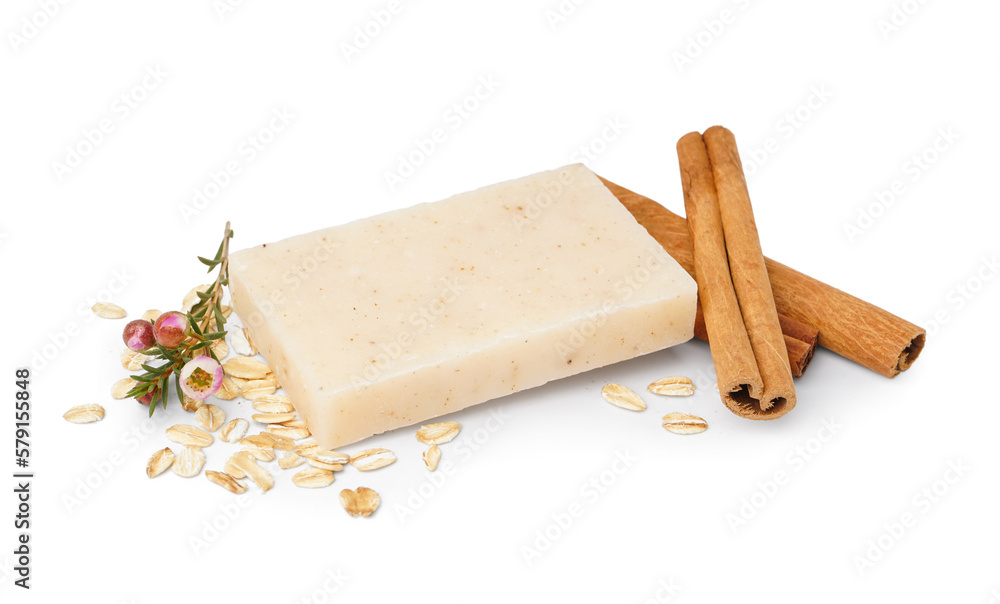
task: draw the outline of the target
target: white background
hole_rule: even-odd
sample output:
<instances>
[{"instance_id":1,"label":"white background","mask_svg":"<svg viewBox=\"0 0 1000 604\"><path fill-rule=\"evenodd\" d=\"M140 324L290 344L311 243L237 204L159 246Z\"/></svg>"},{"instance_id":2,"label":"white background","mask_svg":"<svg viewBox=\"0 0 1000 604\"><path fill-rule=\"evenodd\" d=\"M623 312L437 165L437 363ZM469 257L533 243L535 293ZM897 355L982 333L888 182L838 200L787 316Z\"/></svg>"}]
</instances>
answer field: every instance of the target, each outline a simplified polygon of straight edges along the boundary
<instances>
[{"instance_id":1,"label":"white background","mask_svg":"<svg viewBox=\"0 0 1000 604\"><path fill-rule=\"evenodd\" d=\"M357 35L388 2L243 2L220 14L221 2L67 2L46 18L42 1L7 0L1 14L0 243L3 291L2 391L12 400L14 368L33 363L32 591L13 586L13 459L5 455L0 510L0 600L34 602L321 601L823 601L1000 602L1000 500L996 402L997 266L998 7L992 2L875 1L568 2L537 2L406 1L368 43ZM226 219L234 222L237 249L583 160L598 173L682 212L674 143L682 134L718 123L734 130L749 171L749 183L766 254L930 328L929 344L913 369L892 381L822 350L798 386L798 407L779 421L753 424L726 411L714 391L708 347L698 341L455 413L463 437L441 448L451 471L425 472L411 428L368 441L395 450L399 463L366 476L348 468L324 491L297 489L286 472L265 496L251 487L243 504L204 478L144 477L146 457L167 444L163 428L193 420L176 405L148 425L135 402L111 400L107 388L126 373L119 365L121 321L93 319L87 308L105 295L137 317L148 308L172 309L204 275L194 256L213 253ZM693 398L674 401L646 395L650 409L638 415L605 404L598 391L609 380L641 390L652 380L674 374L692 376L700 388ZM336 500L341 487L377 488L384 506L369 519L349 519ZM413 174L391 189L385 177L437 127L446 135ZM673 409L697 413L711 424L703 435L684 437L665 433L658 418ZM79 427L60 418L69 406L97 402L108 409L103 422ZM11 404L0 417L0 451L11 454ZM218 469L235 446L216 441L206 467ZM240 173L215 190L212 177L232 160ZM275 110L291 114L281 132L264 132ZM214 193L206 205L185 218L197 191ZM251 136L270 141L253 155L240 149ZM88 150L87 134L103 122L108 131ZM230 417L249 414L244 403L222 403ZM54 164L71 162L69 147L82 155L68 173ZM458 119L452 106L466 102L475 110ZM898 180L896 200L876 199ZM913 526L892 528L907 513Z\"/></svg>"}]
</instances>

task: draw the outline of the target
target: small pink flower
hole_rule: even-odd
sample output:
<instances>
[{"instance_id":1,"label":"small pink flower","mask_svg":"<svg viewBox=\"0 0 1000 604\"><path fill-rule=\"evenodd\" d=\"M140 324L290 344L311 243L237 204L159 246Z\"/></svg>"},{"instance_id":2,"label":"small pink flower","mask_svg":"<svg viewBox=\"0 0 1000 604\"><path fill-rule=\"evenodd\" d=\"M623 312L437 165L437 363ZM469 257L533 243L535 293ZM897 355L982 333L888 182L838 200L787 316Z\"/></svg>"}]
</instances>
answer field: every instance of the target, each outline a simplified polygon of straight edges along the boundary
<instances>
[{"instance_id":1,"label":"small pink flower","mask_svg":"<svg viewBox=\"0 0 1000 604\"><path fill-rule=\"evenodd\" d=\"M144 350L150 347L155 343L154 330L153 325L150 321L142 319L138 319L130 322L126 325L123 331L123 339L127 346L132 350L139 351Z\"/></svg>"},{"instance_id":2,"label":"small pink flower","mask_svg":"<svg viewBox=\"0 0 1000 604\"><path fill-rule=\"evenodd\" d=\"M199 356L186 363L182 369L179 377L181 389L185 395L197 400L203 400L217 392L221 386L224 374L221 365L209 356Z\"/></svg>"},{"instance_id":3,"label":"small pink flower","mask_svg":"<svg viewBox=\"0 0 1000 604\"><path fill-rule=\"evenodd\" d=\"M170 311L161 315L156 321L153 327L156 341L165 348L170 349L175 349L183 343L187 339L188 320L186 314L176 311Z\"/></svg>"}]
</instances>

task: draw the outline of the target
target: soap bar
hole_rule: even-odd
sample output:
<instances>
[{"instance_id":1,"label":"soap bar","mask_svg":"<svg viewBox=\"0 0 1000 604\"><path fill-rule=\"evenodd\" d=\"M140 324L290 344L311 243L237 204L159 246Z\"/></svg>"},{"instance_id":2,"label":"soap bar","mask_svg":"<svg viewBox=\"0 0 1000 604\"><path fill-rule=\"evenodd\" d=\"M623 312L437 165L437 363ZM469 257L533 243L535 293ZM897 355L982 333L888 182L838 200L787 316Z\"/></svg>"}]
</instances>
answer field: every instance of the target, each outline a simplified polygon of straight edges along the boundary
<instances>
[{"instance_id":1,"label":"soap bar","mask_svg":"<svg viewBox=\"0 0 1000 604\"><path fill-rule=\"evenodd\" d=\"M327 449L343 446L392 429L418 423L514 392L681 343L692 337L696 308L696 284L585 166L577 164L486 187L433 203L427 203L235 252L230 258L230 283L234 309L318 442Z\"/></svg>"}]
</instances>

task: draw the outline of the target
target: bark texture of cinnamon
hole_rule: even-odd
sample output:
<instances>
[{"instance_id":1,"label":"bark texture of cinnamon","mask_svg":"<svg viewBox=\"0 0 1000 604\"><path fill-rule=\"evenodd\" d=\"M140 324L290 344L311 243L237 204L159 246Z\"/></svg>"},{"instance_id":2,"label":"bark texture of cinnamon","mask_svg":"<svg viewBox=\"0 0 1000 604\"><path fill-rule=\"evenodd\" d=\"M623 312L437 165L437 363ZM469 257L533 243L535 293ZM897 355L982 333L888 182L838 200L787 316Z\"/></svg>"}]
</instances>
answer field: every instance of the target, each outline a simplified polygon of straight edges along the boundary
<instances>
[{"instance_id":1,"label":"bark texture of cinnamon","mask_svg":"<svg viewBox=\"0 0 1000 604\"><path fill-rule=\"evenodd\" d=\"M779 319L787 352L789 362L793 376L798 378L803 376L814 354L818 338L818 330L780 314ZM697 310L694 326L694 336L699 339L708 342L708 334L705 326L703 312L699 303Z\"/></svg>"},{"instance_id":2,"label":"bark texture of cinnamon","mask_svg":"<svg viewBox=\"0 0 1000 604\"><path fill-rule=\"evenodd\" d=\"M918 357L925 343L925 330L891 313L771 259L765 259L772 291L779 314L819 329L819 345L890 378L908 369ZM602 178L607 187L660 244L690 273L694 273L693 247L686 220L654 201Z\"/></svg>"},{"instance_id":3,"label":"bark texture of cinnamon","mask_svg":"<svg viewBox=\"0 0 1000 604\"><path fill-rule=\"evenodd\" d=\"M752 419L771 419L782 416L795 406L796 398L787 351L770 287L741 164L732 134L727 130L715 126L702 134L694 132L681 138L677 145L686 212L694 248L694 267L721 398L734 413Z\"/></svg>"}]
</instances>

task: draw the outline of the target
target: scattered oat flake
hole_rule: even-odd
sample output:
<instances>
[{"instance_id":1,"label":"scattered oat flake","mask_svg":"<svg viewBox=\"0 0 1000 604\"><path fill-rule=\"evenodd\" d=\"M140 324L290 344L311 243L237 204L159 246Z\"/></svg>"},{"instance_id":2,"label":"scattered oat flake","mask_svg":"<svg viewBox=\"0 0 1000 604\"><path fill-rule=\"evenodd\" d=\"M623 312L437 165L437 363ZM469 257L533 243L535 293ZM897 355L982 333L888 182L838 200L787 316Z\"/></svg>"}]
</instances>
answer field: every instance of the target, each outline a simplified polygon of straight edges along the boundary
<instances>
[{"instance_id":1,"label":"scattered oat flake","mask_svg":"<svg viewBox=\"0 0 1000 604\"><path fill-rule=\"evenodd\" d=\"M283 395L272 395L259 398L253 401L252 405L255 410L262 413L289 413L294 412L294 408L287 396Z\"/></svg>"},{"instance_id":2,"label":"scattered oat flake","mask_svg":"<svg viewBox=\"0 0 1000 604\"><path fill-rule=\"evenodd\" d=\"M278 386L273 381L264 379L253 379L245 382L240 389L240 394L246 399L254 401L274 394Z\"/></svg>"},{"instance_id":3,"label":"scattered oat flake","mask_svg":"<svg viewBox=\"0 0 1000 604\"><path fill-rule=\"evenodd\" d=\"M127 312L122 308L116 304L103 302L98 302L92 306L92 310L95 315L101 318L108 319L119 319L127 317Z\"/></svg>"},{"instance_id":4,"label":"scattered oat flake","mask_svg":"<svg viewBox=\"0 0 1000 604\"><path fill-rule=\"evenodd\" d=\"M293 483L300 487L307 488L321 488L326 487L333 483L335 479L333 472L329 470L314 467L302 470L294 475L292 479Z\"/></svg>"},{"instance_id":5,"label":"scattered oat flake","mask_svg":"<svg viewBox=\"0 0 1000 604\"><path fill-rule=\"evenodd\" d=\"M271 438L273 442L272 446L275 450L288 451L294 450L296 446L294 440L277 434L265 433Z\"/></svg>"},{"instance_id":6,"label":"scattered oat flake","mask_svg":"<svg viewBox=\"0 0 1000 604\"><path fill-rule=\"evenodd\" d=\"M182 309L184 313L189 312L194 305L197 304L200 299L197 292L205 293L212 287L210 283L192 288L184 297L182 303Z\"/></svg>"},{"instance_id":7,"label":"scattered oat flake","mask_svg":"<svg viewBox=\"0 0 1000 604\"><path fill-rule=\"evenodd\" d=\"M205 473L206 477L212 482L219 485L233 493L238 494L243 494L246 490L246 486L241 483L235 478L227 473L208 470Z\"/></svg>"},{"instance_id":8,"label":"scattered oat flake","mask_svg":"<svg viewBox=\"0 0 1000 604\"><path fill-rule=\"evenodd\" d=\"M166 447L153 453L147 463L146 473L149 478L154 478L166 470L172 465L175 456L170 448Z\"/></svg>"},{"instance_id":9,"label":"scattered oat flake","mask_svg":"<svg viewBox=\"0 0 1000 604\"><path fill-rule=\"evenodd\" d=\"M304 448L301 450L296 446L296 453L305 457L318 460L327 463L338 463L342 464L351 462L351 456L346 453L321 448L317 445Z\"/></svg>"},{"instance_id":10,"label":"scattered oat flake","mask_svg":"<svg viewBox=\"0 0 1000 604\"><path fill-rule=\"evenodd\" d=\"M344 508L350 516L355 517L359 516L368 517L377 510L380 504L380 498L377 492L367 487L358 487L358 490L343 489L340 494L340 500Z\"/></svg>"},{"instance_id":11,"label":"scattered oat flake","mask_svg":"<svg viewBox=\"0 0 1000 604\"><path fill-rule=\"evenodd\" d=\"M111 395L114 400L121 400L126 398L128 392L138 384L131 378L122 378L114 383L111 388Z\"/></svg>"},{"instance_id":12,"label":"scattered oat flake","mask_svg":"<svg viewBox=\"0 0 1000 604\"><path fill-rule=\"evenodd\" d=\"M204 400L196 399L188 396L182 392L180 396L182 407L185 411L192 412L196 412L202 408L204 404Z\"/></svg>"},{"instance_id":13,"label":"scattered oat flake","mask_svg":"<svg viewBox=\"0 0 1000 604\"><path fill-rule=\"evenodd\" d=\"M602 396L608 402L622 408L633 411L642 411L646 409L646 404L635 392L628 388L618 384L611 383L606 385L602 388Z\"/></svg>"},{"instance_id":14,"label":"scattered oat flake","mask_svg":"<svg viewBox=\"0 0 1000 604\"><path fill-rule=\"evenodd\" d=\"M176 443L198 447L204 447L209 446L213 443L214 439L212 435L194 426L186 425L175 425L166 429L166 437Z\"/></svg>"},{"instance_id":15,"label":"scattered oat flake","mask_svg":"<svg viewBox=\"0 0 1000 604\"><path fill-rule=\"evenodd\" d=\"M307 456L315 452L324 451L314 439L310 439L297 444L294 450L299 455Z\"/></svg>"},{"instance_id":16,"label":"scattered oat flake","mask_svg":"<svg viewBox=\"0 0 1000 604\"><path fill-rule=\"evenodd\" d=\"M295 413L262 413L260 414L253 414L252 419L258 423L271 424L278 424L295 419Z\"/></svg>"},{"instance_id":17,"label":"scattered oat flake","mask_svg":"<svg viewBox=\"0 0 1000 604\"><path fill-rule=\"evenodd\" d=\"M213 396L218 399L223 400L232 400L240 395L241 387L233 378L226 376L223 380L221 387Z\"/></svg>"},{"instance_id":18,"label":"scattered oat flake","mask_svg":"<svg viewBox=\"0 0 1000 604\"><path fill-rule=\"evenodd\" d=\"M366 449L351 457L350 462L354 467L361 471L372 471L390 465L396 461L396 457L392 451L382 448Z\"/></svg>"},{"instance_id":19,"label":"scattered oat flake","mask_svg":"<svg viewBox=\"0 0 1000 604\"><path fill-rule=\"evenodd\" d=\"M663 416L663 427L670 432L677 434L697 434L705 431L708 426L706 421L700 417L684 413L677 412L673 412Z\"/></svg>"},{"instance_id":20,"label":"scattered oat flake","mask_svg":"<svg viewBox=\"0 0 1000 604\"><path fill-rule=\"evenodd\" d=\"M171 468L176 475L183 477L192 477L199 474L206 461L205 455L200 447L188 445L178 454L175 457Z\"/></svg>"},{"instance_id":21,"label":"scattered oat flake","mask_svg":"<svg viewBox=\"0 0 1000 604\"><path fill-rule=\"evenodd\" d=\"M312 432L305 428L292 428L274 424L269 424L266 431L276 436L280 436L294 440L298 440L310 437Z\"/></svg>"},{"instance_id":22,"label":"scattered oat flake","mask_svg":"<svg viewBox=\"0 0 1000 604\"><path fill-rule=\"evenodd\" d=\"M246 436L241 442L241 444L252 444L272 449L276 441L274 436L265 432Z\"/></svg>"},{"instance_id":23,"label":"scattered oat flake","mask_svg":"<svg viewBox=\"0 0 1000 604\"><path fill-rule=\"evenodd\" d=\"M241 441L242 452L246 452L255 459L260 461L269 462L274 461L276 455L273 448L265 447L258 445Z\"/></svg>"},{"instance_id":24,"label":"scattered oat flake","mask_svg":"<svg viewBox=\"0 0 1000 604\"><path fill-rule=\"evenodd\" d=\"M203 429L209 432L214 432L223 426L225 422L225 412L218 406L211 404L207 404L198 409L196 413L196 420Z\"/></svg>"},{"instance_id":25,"label":"scattered oat flake","mask_svg":"<svg viewBox=\"0 0 1000 604\"><path fill-rule=\"evenodd\" d=\"M274 484L273 477L264 469L259 466L253 456L247 452L242 451L233 456L231 459L232 464L253 480L255 484L265 492L271 489Z\"/></svg>"},{"instance_id":26,"label":"scattered oat flake","mask_svg":"<svg viewBox=\"0 0 1000 604\"><path fill-rule=\"evenodd\" d=\"M93 423L102 420L105 414L104 408L98 404L86 404L73 407L64 413L63 417L69 422L77 424Z\"/></svg>"},{"instance_id":27,"label":"scattered oat flake","mask_svg":"<svg viewBox=\"0 0 1000 604\"><path fill-rule=\"evenodd\" d=\"M314 467L334 472L343 470L344 466L342 464L334 463L329 463L321 461L311 458L306 458L307 463Z\"/></svg>"},{"instance_id":28,"label":"scattered oat flake","mask_svg":"<svg viewBox=\"0 0 1000 604\"><path fill-rule=\"evenodd\" d=\"M423 460L429 471L433 472L437 469L441 456L441 451L437 445L431 445L429 449L423 453Z\"/></svg>"},{"instance_id":29,"label":"scattered oat flake","mask_svg":"<svg viewBox=\"0 0 1000 604\"><path fill-rule=\"evenodd\" d=\"M350 462L351 458L348 454L332 450L314 449L316 450L311 450L304 454L307 458L332 464L345 464Z\"/></svg>"},{"instance_id":30,"label":"scattered oat flake","mask_svg":"<svg viewBox=\"0 0 1000 604\"><path fill-rule=\"evenodd\" d=\"M126 369L132 371L137 371L142 368L142 364L146 363L152 357L145 355L138 351L134 351L130 349L126 348L121 354L120 358L122 366Z\"/></svg>"},{"instance_id":31,"label":"scattered oat flake","mask_svg":"<svg viewBox=\"0 0 1000 604\"><path fill-rule=\"evenodd\" d=\"M243 331L249 343L251 348L256 354L259 350L254 343L249 331L248 332L244 326Z\"/></svg>"},{"instance_id":32,"label":"scattered oat flake","mask_svg":"<svg viewBox=\"0 0 1000 604\"><path fill-rule=\"evenodd\" d=\"M695 386L690 378L682 376L671 377L663 378L652 383L647 387L648 391L656 394L668 396L690 396L694 394L695 390Z\"/></svg>"},{"instance_id":33,"label":"scattered oat flake","mask_svg":"<svg viewBox=\"0 0 1000 604\"><path fill-rule=\"evenodd\" d=\"M241 479L246 477L245 472L233 464L234 454L230 459L225 462L224 467L224 471L228 474L232 476L237 479Z\"/></svg>"},{"instance_id":34,"label":"scattered oat flake","mask_svg":"<svg viewBox=\"0 0 1000 604\"><path fill-rule=\"evenodd\" d=\"M251 342L245 328L238 329L233 329L229 332L230 338L230 343L234 351L238 354L244 356L255 356L258 352Z\"/></svg>"},{"instance_id":35,"label":"scattered oat flake","mask_svg":"<svg viewBox=\"0 0 1000 604\"><path fill-rule=\"evenodd\" d=\"M460 423L449 421L447 422L441 422L424 425L416 432L417 439L426 444L433 445L443 444L451 441L457 436L461 429Z\"/></svg>"},{"instance_id":36,"label":"scattered oat flake","mask_svg":"<svg viewBox=\"0 0 1000 604\"><path fill-rule=\"evenodd\" d=\"M156 309L151 309L144 312L141 317L144 320L155 322L158 317L163 314L160 310Z\"/></svg>"},{"instance_id":37,"label":"scattered oat flake","mask_svg":"<svg viewBox=\"0 0 1000 604\"><path fill-rule=\"evenodd\" d=\"M300 419L295 419L279 423L281 426L291 428L308 428L308 427L305 421Z\"/></svg>"},{"instance_id":38,"label":"scattered oat flake","mask_svg":"<svg viewBox=\"0 0 1000 604\"><path fill-rule=\"evenodd\" d=\"M292 451L286 451L278 461L279 463L279 467L283 469L288 469L300 466L305 462L305 458Z\"/></svg>"},{"instance_id":39,"label":"scattered oat flake","mask_svg":"<svg viewBox=\"0 0 1000 604\"><path fill-rule=\"evenodd\" d=\"M235 357L228 360L223 364L223 368L226 375L251 380L257 380L265 378L271 371L270 367L258 360L246 357Z\"/></svg>"},{"instance_id":40,"label":"scattered oat flake","mask_svg":"<svg viewBox=\"0 0 1000 604\"><path fill-rule=\"evenodd\" d=\"M238 442L245 437L249 427L249 422L242 418L236 418L231 420L223 426L219 435L221 439L232 444Z\"/></svg>"},{"instance_id":41,"label":"scattered oat flake","mask_svg":"<svg viewBox=\"0 0 1000 604\"><path fill-rule=\"evenodd\" d=\"M224 339L220 339L213 343L210 348L219 360L225 359L229 354L229 348Z\"/></svg>"}]
</instances>

